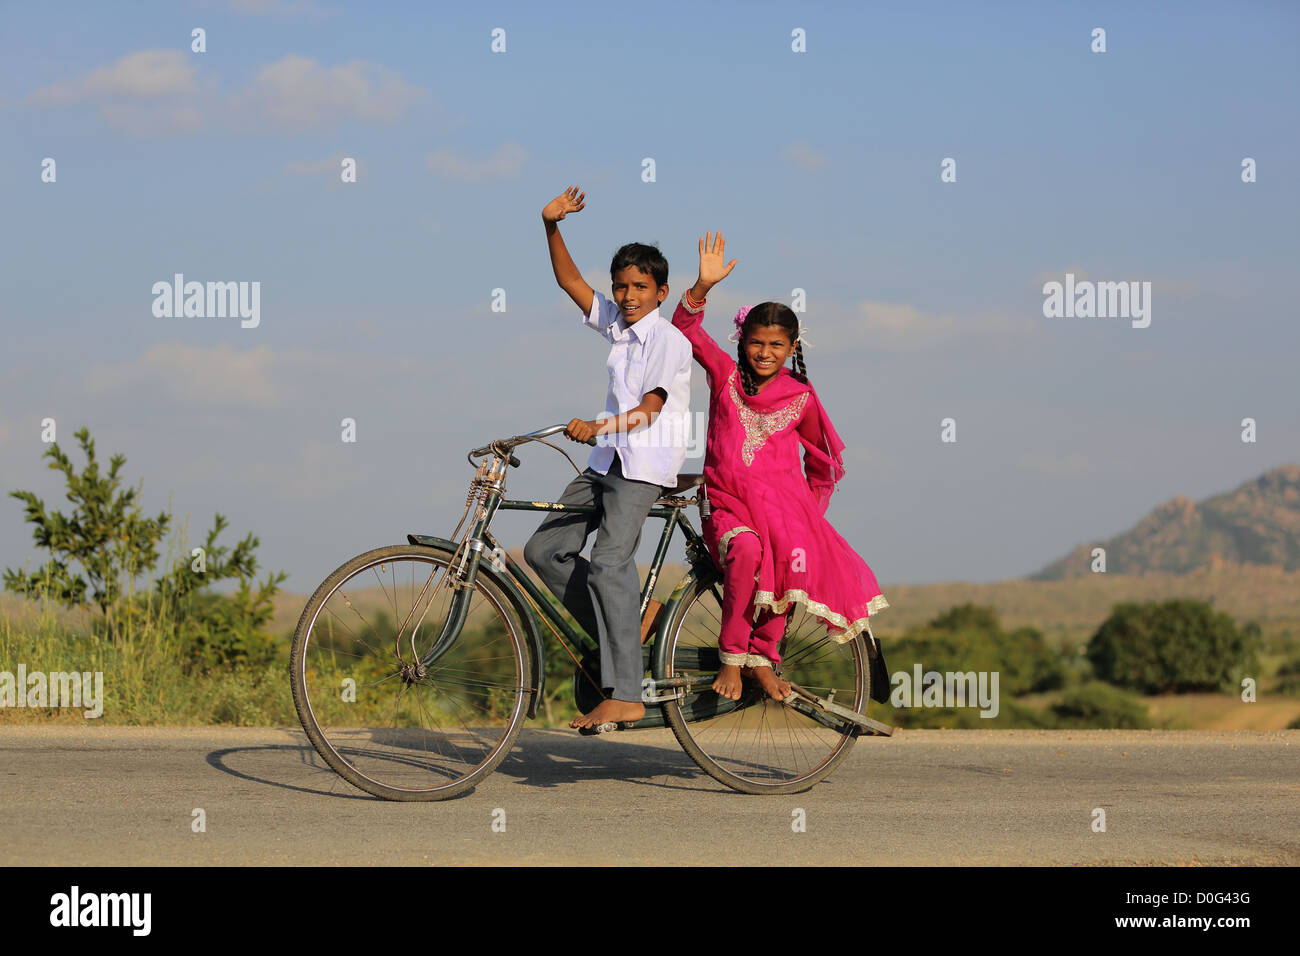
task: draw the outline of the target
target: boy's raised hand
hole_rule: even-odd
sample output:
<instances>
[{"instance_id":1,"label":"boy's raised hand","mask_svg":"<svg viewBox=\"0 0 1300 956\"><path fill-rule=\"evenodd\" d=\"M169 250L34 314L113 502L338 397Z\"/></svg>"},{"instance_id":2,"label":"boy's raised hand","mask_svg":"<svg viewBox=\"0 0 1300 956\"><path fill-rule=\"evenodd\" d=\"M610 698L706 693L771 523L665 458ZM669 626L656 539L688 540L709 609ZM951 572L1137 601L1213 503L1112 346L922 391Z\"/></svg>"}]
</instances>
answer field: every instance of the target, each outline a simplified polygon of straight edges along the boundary
<instances>
[{"instance_id":1,"label":"boy's raised hand","mask_svg":"<svg viewBox=\"0 0 1300 956\"><path fill-rule=\"evenodd\" d=\"M699 240L699 282L710 287L727 277L739 260L734 258L729 264L725 260L725 240L720 232L715 236L711 231Z\"/></svg>"},{"instance_id":2,"label":"boy's raised hand","mask_svg":"<svg viewBox=\"0 0 1300 956\"><path fill-rule=\"evenodd\" d=\"M542 213L544 221L551 222L557 222L564 219L567 214L579 212L585 205L585 192L581 192L578 186L568 188L560 195L547 204Z\"/></svg>"}]
</instances>

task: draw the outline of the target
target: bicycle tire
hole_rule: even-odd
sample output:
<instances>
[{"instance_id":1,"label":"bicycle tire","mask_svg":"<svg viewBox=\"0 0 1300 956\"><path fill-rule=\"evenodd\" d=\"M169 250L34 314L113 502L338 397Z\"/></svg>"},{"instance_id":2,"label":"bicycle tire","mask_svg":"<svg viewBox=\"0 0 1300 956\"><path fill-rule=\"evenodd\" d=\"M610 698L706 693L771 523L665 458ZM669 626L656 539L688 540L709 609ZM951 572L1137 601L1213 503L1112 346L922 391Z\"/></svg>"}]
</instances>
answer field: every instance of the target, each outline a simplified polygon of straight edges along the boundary
<instances>
[{"instance_id":1,"label":"bicycle tire","mask_svg":"<svg viewBox=\"0 0 1300 956\"><path fill-rule=\"evenodd\" d=\"M531 690L532 652L518 611L503 588L481 567L471 594L468 621L449 650L418 675L410 666L415 654L398 653L381 631L391 630L394 644L398 628L383 625L390 597L394 624L415 618L402 613L427 603L411 641L425 655L441 631L455 588L433 588L445 576L452 554L446 550L410 544L378 548L352 558L324 580L306 604L293 637L290 666L293 701L303 728L318 754L339 776L364 792L393 801L428 801L452 798L476 786L505 759L521 731ZM362 603L374 603L373 595L353 601L344 586L355 593L369 571L383 587L384 612L358 610ZM339 608L348 610L366 622L371 634L335 625ZM411 564L410 607L402 608L400 592L403 562ZM428 568L428 588L415 597L420 584L416 566ZM475 631L469 628L476 613L479 619ZM459 724L451 733L443 725ZM347 700L350 677L352 700Z\"/></svg>"},{"instance_id":2,"label":"bicycle tire","mask_svg":"<svg viewBox=\"0 0 1300 956\"><path fill-rule=\"evenodd\" d=\"M828 776L846 759L858 736L848 727L834 731L766 696L754 682L748 680L737 706L717 695L706 682L697 691L663 705L667 721L685 752L712 778L738 792L760 795L803 793ZM790 608L791 622L780 648L782 660L777 672L820 696L852 690L852 709L864 715L870 698L870 670L868 653L861 634L841 645L825 637L825 625L800 604ZM717 672L717 637L721 627L721 596L717 586L694 581L683 595L670 621L662 656L661 679ZM831 659L836 667L824 666Z\"/></svg>"}]
</instances>

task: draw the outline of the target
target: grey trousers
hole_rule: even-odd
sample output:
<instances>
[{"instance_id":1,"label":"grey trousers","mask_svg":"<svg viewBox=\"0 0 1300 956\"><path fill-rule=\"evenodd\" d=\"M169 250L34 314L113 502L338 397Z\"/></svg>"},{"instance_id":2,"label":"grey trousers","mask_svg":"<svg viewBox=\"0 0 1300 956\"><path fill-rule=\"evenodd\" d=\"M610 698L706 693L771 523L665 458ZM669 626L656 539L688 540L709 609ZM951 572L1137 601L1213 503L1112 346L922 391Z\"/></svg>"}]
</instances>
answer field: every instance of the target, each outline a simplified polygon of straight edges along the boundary
<instances>
[{"instance_id":1,"label":"grey trousers","mask_svg":"<svg viewBox=\"0 0 1300 956\"><path fill-rule=\"evenodd\" d=\"M640 702L643 674L640 635L640 584L635 559L644 521L655 500L667 492L660 485L623 478L617 453L606 476L589 467L569 484L557 502L565 504L597 504L600 510L590 514L557 513L547 517L524 546L525 560L587 633L597 638L600 652L602 685L615 699ZM597 530L590 562L580 555L590 531Z\"/></svg>"}]
</instances>

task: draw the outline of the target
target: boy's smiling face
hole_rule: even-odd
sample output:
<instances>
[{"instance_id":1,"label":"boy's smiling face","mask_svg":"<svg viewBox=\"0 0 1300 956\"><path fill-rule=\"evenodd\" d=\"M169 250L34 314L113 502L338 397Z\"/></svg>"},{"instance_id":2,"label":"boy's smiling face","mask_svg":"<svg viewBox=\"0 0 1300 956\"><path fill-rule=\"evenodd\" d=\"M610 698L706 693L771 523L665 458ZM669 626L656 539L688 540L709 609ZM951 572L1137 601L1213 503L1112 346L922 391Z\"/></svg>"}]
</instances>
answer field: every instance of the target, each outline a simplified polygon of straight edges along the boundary
<instances>
[{"instance_id":1,"label":"boy's smiling face","mask_svg":"<svg viewBox=\"0 0 1300 956\"><path fill-rule=\"evenodd\" d=\"M625 323L631 325L657 308L667 297L669 290L667 285L657 286L653 277L636 266L626 266L614 274L612 281L612 299L619 307Z\"/></svg>"}]
</instances>

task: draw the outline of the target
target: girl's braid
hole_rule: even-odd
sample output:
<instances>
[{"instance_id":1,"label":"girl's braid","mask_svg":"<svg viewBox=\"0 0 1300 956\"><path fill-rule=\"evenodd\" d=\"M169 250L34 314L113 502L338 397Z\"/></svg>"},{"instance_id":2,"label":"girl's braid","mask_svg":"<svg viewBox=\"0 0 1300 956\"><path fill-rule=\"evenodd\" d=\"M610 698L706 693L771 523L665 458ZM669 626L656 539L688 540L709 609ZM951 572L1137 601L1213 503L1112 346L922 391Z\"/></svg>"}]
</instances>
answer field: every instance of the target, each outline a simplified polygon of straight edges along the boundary
<instances>
[{"instance_id":1,"label":"girl's braid","mask_svg":"<svg viewBox=\"0 0 1300 956\"><path fill-rule=\"evenodd\" d=\"M739 372L743 390L745 394L752 397L757 395L757 384L745 352L743 335L737 344L738 362Z\"/></svg>"},{"instance_id":2,"label":"girl's braid","mask_svg":"<svg viewBox=\"0 0 1300 956\"><path fill-rule=\"evenodd\" d=\"M807 384L808 380L807 371L804 359L801 340L797 339L795 343L794 364L793 374L796 379L802 383Z\"/></svg>"}]
</instances>

